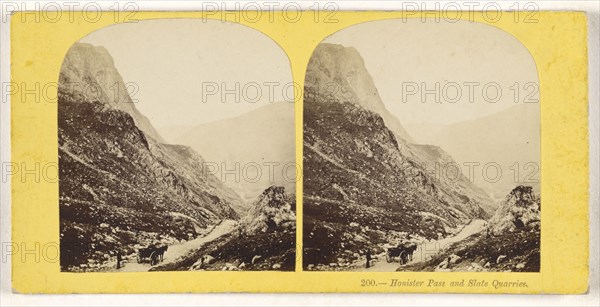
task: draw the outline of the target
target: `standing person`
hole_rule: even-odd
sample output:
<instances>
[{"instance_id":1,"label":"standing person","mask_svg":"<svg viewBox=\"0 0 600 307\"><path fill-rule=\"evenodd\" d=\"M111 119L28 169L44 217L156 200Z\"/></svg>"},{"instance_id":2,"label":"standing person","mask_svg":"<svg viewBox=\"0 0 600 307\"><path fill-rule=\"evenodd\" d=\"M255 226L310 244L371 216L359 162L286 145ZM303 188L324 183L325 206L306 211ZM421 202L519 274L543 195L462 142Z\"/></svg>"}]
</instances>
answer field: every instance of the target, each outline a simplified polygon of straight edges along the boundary
<instances>
[{"instance_id":1,"label":"standing person","mask_svg":"<svg viewBox=\"0 0 600 307\"><path fill-rule=\"evenodd\" d=\"M118 249L116 253L117 265L117 269L120 269L121 267L121 263L122 259L121 254L119 250Z\"/></svg>"},{"instance_id":2,"label":"standing person","mask_svg":"<svg viewBox=\"0 0 600 307\"><path fill-rule=\"evenodd\" d=\"M370 268L370 262L372 258L371 256L371 252L372 251L368 250L366 252L366 268Z\"/></svg>"}]
</instances>

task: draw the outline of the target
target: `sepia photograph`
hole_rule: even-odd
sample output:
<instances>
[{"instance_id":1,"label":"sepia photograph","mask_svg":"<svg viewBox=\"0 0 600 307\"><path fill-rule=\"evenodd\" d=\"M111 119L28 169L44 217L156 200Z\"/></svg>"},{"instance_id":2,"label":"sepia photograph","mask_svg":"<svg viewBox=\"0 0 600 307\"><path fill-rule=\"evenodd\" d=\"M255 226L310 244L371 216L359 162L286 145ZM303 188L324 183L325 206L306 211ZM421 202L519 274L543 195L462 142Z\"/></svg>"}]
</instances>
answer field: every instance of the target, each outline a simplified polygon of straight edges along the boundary
<instances>
[{"instance_id":1,"label":"sepia photograph","mask_svg":"<svg viewBox=\"0 0 600 307\"><path fill-rule=\"evenodd\" d=\"M2 256L0 305L195 305L416 305L431 306L476 304L536 305L598 304L598 117L598 36L598 12L591 3L501 2L243 2L101 2L31 3L4 3L0 42L2 193Z\"/></svg>"},{"instance_id":2,"label":"sepia photograph","mask_svg":"<svg viewBox=\"0 0 600 307\"><path fill-rule=\"evenodd\" d=\"M372 271L540 272L540 117L538 72L531 54L513 35L492 26L464 21L454 22L393 19L356 24L334 33L318 44L307 67L304 86L303 147L303 269L309 271Z\"/></svg>"},{"instance_id":3,"label":"sepia photograph","mask_svg":"<svg viewBox=\"0 0 600 307\"><path fill-rule=\"evenodd\" d=\"M213 271L294 271L296 258L296 186L294 112L291 68L286 54L272 39L258 31L239 24L199 19L156 19L108 26L85 36L70 48L63 61L58 82L58 131L60 238L60 271L73 272Z\"/></svg>"}]
</instances>

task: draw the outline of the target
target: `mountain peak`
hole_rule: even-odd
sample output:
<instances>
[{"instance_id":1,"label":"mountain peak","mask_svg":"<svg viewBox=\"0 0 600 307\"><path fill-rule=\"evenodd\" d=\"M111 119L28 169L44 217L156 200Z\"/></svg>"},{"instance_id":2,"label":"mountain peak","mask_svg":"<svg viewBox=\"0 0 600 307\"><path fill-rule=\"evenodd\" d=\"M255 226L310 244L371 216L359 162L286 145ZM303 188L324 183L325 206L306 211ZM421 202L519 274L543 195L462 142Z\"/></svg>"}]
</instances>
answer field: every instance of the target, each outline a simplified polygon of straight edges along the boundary
<instances>
[{"instance_id":1,"label":"mountain peak","mask_svg":"<svg viewBox=\"0 0 600 307\"><path fill-rule=\"evenodd\" d=\"M376 113L382 117L386 125L403 143L408 142L412 144L413 140L395 116L390 113L385 106L360 54L354 47L348 47L336 44L321 43L314 51L309 63L305 80L305 87L325 99L340 102L350 102Z\"/></svg>"},{"instance_id":2,"label":"mountain peak","mask_svg":"<svg viewBox=\"0 0 600 307\"><path fill-rule=\"evenodd\" d=\"M103 103L105 106L125 112L132 116L137 127L141 129L146 135L162 143L165 142L146 117L137 110L134 100L130 97L127 86L116 68L112 57L106 48L86 43L75 43L68 51L63 62L59 77L59 95L66 99L73 101L92 103L96 102Z\"/></svg>"}]
</instances>

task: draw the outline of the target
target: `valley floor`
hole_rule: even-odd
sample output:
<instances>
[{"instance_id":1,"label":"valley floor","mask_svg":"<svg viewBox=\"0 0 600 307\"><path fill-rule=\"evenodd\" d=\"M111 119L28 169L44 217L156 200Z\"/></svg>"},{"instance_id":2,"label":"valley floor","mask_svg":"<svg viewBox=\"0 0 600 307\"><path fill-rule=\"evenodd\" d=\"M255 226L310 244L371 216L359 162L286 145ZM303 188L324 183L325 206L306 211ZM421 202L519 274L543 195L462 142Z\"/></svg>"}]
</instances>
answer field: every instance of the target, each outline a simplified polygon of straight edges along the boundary
<instances>
[{"instance_id":1,"label":"valley floor","mask_svg":"<svg viewBox=\"0 0 600 307\"><path fill-rule=\"evenodd\" d=\"M487 224L487 222L483 220L471 220L470 223L466 224L458 233L440 240L432 240L419 244L413 255L413 260L406 264L406 265L410 265L422 262L430 259L434 256L440 253L443 249L451 244L462 241L474 234L481 232ZM383 272L392 272L396 271L405 264L400 266L398 258L394 258L394 261L388 263L386 260L386 256L385 252L374 256L370 268L366 268L366 260L362 259L355 262L349 269L349 271L360 271Z\"/></svg>"},{"instance_id":2,"label":"valley floor","mask_svg":"<svg viewBox=\"0 0 600 307\"><path fill-rule=\"evenodd\" d=\"M193 251L201 247L205 244L231 232L236 228L238 222L231 220L224 220L205 236L199 237L192 240L176 244L170 245L164 255L163 261L158 264L162 265L176 262L179 259L187 255ZM153 266L146 262L142 263L137 263L136 256L134 253L124 258L125 261L120 269L116 269L116 262L111 262L110 265L111 269L108 271L117 272L142 272L149 271Z\"/></svg>"}]
</instances>

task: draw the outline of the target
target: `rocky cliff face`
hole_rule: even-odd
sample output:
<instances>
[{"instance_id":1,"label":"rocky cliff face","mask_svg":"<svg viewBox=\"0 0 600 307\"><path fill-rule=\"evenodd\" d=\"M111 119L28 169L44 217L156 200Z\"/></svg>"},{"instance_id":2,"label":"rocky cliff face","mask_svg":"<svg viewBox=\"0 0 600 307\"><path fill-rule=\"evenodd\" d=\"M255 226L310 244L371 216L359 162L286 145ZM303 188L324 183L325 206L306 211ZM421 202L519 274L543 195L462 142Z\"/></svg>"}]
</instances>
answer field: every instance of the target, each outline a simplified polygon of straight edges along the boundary
<instances>
[{"instance_id":1,"label":"rocky cliff face","mask_svg":"<svg viewBox=\"0 0 600 307\"><path fill-rule=\"evenodd\" d=\"M417 236L436 239L447 235L447 229L464 223L470 219L489 217L491 209L485 210L488 199L483 191L477 189L463 176L453 180L444 179L430 173L422 163L443 162L453 161L442 149L431 146L415 145L396 119L386 110L358 53L353 49L335 45L320 44L310 60L306 75L304 107L304 223L305 265L326 261L343 262L345 256L389 240L391 236ZM331 88L331 82L337 89L332 92L323 89Z\"/></svg>"},{"instance_id":2,"label":"rocky cliff face","mask_svg":"<svg viewBox=\"0 0 600 307\"><path fill-rule=\"evenodd\" d=\"M59 178L61 245L61 266L65 271L76 267L91 271L118 249L125 254L131 253L136 246L156 241L170 242L194 237L210 225L225 219L235 219L239 216L232 207L241 202L238 196L208 172L202 172L203 159L188 147L165 144L145 117L138 112L127 93L110 91L110 86L125 88L123 82L113 64L111 57L103 48L84 44L76 44L71 48L64 61L59 80L58 99ZM84 88L95 87L99 91L93 94ZM79 82L80 87L72 87L73 82Z\"/></svg>"}]
</instances>

